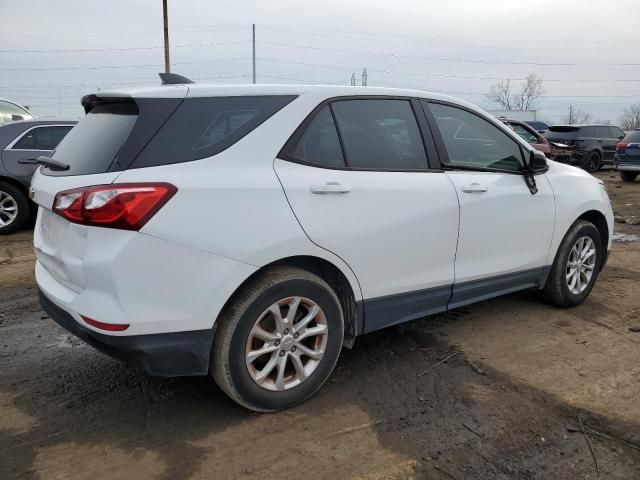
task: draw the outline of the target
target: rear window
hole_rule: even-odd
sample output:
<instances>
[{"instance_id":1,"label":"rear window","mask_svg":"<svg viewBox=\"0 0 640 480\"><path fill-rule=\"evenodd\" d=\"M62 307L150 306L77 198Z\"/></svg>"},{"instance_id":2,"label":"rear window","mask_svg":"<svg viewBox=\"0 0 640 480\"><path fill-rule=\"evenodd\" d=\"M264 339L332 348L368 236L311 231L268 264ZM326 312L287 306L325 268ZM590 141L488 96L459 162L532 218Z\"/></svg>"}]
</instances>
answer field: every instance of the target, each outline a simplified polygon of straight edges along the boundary
<instances>
[{"instance_id":1,"label":"rear window","mask_svg":"<svg viewBox=\"0 0 640 480\"><path fill-rule=\"evenodd\" d=\"M230 147L293 100L296 96L238 96L234 97L189 98L181 104L132 164L130 168L136 168L154 166L198 160L215 155Z\"/></svg>"},{"instance_id":2,"label":"rear window","mask_svg":"<svg viewBox=\"0 0 640 480\"><path fill-rule=\"evenodd\" d=\"M86 115L62 140L58 145L52 158L71 166L68 171L53 171L45 168L46 174L55 176L80 175L102 173L107 171L127 139L138 117L138 110L134 102L125 102L97 106Z\"/></svg>"},{"instance_id":3,"label":"rear window","mask_svg":"<svg viewBox=\"0 0 640 480\"><path fill-rule=\"evenodd\" d=\"M635 131L633 132L632 132L624 138L624 142L629 143L640 143L640 131Z\"/></svg>"}]
</instances>

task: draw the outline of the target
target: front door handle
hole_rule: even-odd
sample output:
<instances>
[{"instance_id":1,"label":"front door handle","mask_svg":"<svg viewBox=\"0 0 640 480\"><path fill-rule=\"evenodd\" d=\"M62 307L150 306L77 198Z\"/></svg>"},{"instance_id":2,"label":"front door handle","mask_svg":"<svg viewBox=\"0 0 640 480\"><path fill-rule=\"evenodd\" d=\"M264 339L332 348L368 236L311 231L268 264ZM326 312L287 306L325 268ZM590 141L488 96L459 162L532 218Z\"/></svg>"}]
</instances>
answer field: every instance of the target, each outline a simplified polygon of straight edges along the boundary
<instances>
[{"instance_id":1,"label":"front door handle","mask_svg":"<svg viewBox=\"0 0 640 480\"><path fill-rule=\"evenodd\" d=\"M462 192L469 193L483 193L488 191L488 187L481 185L477 183L473 183L469 185L467 185L462 187Z\"/></svg>"},{"instance_id":2,"label":"front door handle","mask_svg":"<svg viewBox=\"0 0 640 480\"><path fill-rule=\"evenodd\" d=\"M352 190L350 187L336 182L329 182L323 185L311 185L310 188L311 193L316 194L343 194L348 193Z\"/></svg>"}]
</instances>

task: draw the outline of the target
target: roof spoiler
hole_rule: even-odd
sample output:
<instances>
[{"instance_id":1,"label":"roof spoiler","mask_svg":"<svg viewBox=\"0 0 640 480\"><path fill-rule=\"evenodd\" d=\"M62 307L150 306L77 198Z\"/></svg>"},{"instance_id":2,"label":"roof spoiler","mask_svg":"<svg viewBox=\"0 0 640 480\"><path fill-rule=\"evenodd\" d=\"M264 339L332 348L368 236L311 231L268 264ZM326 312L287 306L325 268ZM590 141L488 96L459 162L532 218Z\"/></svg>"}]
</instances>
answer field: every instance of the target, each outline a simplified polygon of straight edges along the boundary
<instances>
[{"instance_id":1,"label":"roof spoiler","mask_svg":"<svg viewBox=\"0 0 640 480\"><path fill-rule=\"evenodd\" d=\"M158 73L161 80L162 85L185 84L191 84L195 82L181 75L173 73Z\"/></svg>"}]
</instances>

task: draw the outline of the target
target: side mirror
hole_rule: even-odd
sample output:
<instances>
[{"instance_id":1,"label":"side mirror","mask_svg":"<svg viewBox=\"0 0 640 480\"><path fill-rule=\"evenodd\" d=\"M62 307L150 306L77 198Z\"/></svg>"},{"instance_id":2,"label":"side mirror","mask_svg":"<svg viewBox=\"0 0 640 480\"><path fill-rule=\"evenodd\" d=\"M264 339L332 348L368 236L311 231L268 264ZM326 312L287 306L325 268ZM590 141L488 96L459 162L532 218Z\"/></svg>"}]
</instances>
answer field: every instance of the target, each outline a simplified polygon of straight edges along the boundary
<instances>
[{"instance_id":1,"label":"side mirror","mask_svg":"<svg viewBox=\"0 0 640 480\"><path fill-rule=\"evenodd\" d=\"M527 167L528 172L533 174L545 172L548 170L547 158L543 153L533 150L530 152L529 161Z\"/></svg>"},{"instance_id":2,"label":"side mirror","mask_svg":"<svg viewBox=\"0 0 640 480\"><path fill-rule=\"evenodd\" d=\"M624 139L625 137L623 134L622 136L618 136L617 139L620 140Z\"/></svg>"}]
</instances>

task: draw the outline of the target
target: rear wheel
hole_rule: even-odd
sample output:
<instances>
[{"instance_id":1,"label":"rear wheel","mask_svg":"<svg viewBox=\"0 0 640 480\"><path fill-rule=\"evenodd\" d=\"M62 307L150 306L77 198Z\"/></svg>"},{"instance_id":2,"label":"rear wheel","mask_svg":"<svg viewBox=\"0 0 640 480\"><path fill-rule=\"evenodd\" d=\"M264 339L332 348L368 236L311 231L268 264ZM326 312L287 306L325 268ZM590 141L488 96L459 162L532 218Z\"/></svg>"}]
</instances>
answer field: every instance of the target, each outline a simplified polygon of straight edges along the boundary
<instances>
[{"instance_id":1,"label":"rear wheel","mask_svg":"<svg viewBox=\"0 0 640 480\"><path fill-rule=\"evenodd\" d=\"M14 232L23 226L29 216L29 202L25 194L17 187L9 183L0 181L0 235Z\"/></svg>"},{"instance_id":2,"label":"rear wheel","mask_svg":"<svg viewBox=\"0 0 640 480\"><path fill-rule=\"evenodd\" d=\"M600 168L602 164L602 158L599 152L594 150L588 153L585 158L583 162L583 167L587 172L592 173L597 172Z\"/></svg>"},{"instance_id":3,"label":"rear wheel","mask_svg":"<svg viewBox=\"0 0 640 480\"><path fill-rule=\"evenodd\" d=\"M247 408L257 411L275 411L291 407L309 398L325 383L336 363L341 349L343 337L343 317L338 298L328 284L319 277L304 270L288 267L274 267L252 281L231 301L219 318L211 359L210 370L217 384L234 400Z\"/></svg>"},{"instance_id":4,"label":"rear wheel","mask_svg":"<svg viewBox=\"0 0 640 480\"><path fill-rule=\"evenodd\" d=\"M582 303L592 290L598 276L603 256L603 247L598 229L591 223L583 220L576 221L565 236L558 250L555 260L543 291L547 299L553 304L563 307L570 307Z\"/></svg>"},{"instance_id":5,"label":"rear wheel","mask_svg":"<svg viewBox=\"0 0 640 480\"><path fill-rule=\"evenodd\" d=\"M637 178L638 174L637 172L631 172L621 171L620 174L621 179L626 182L633 182Z\"/></svg>"}]
</instances>

